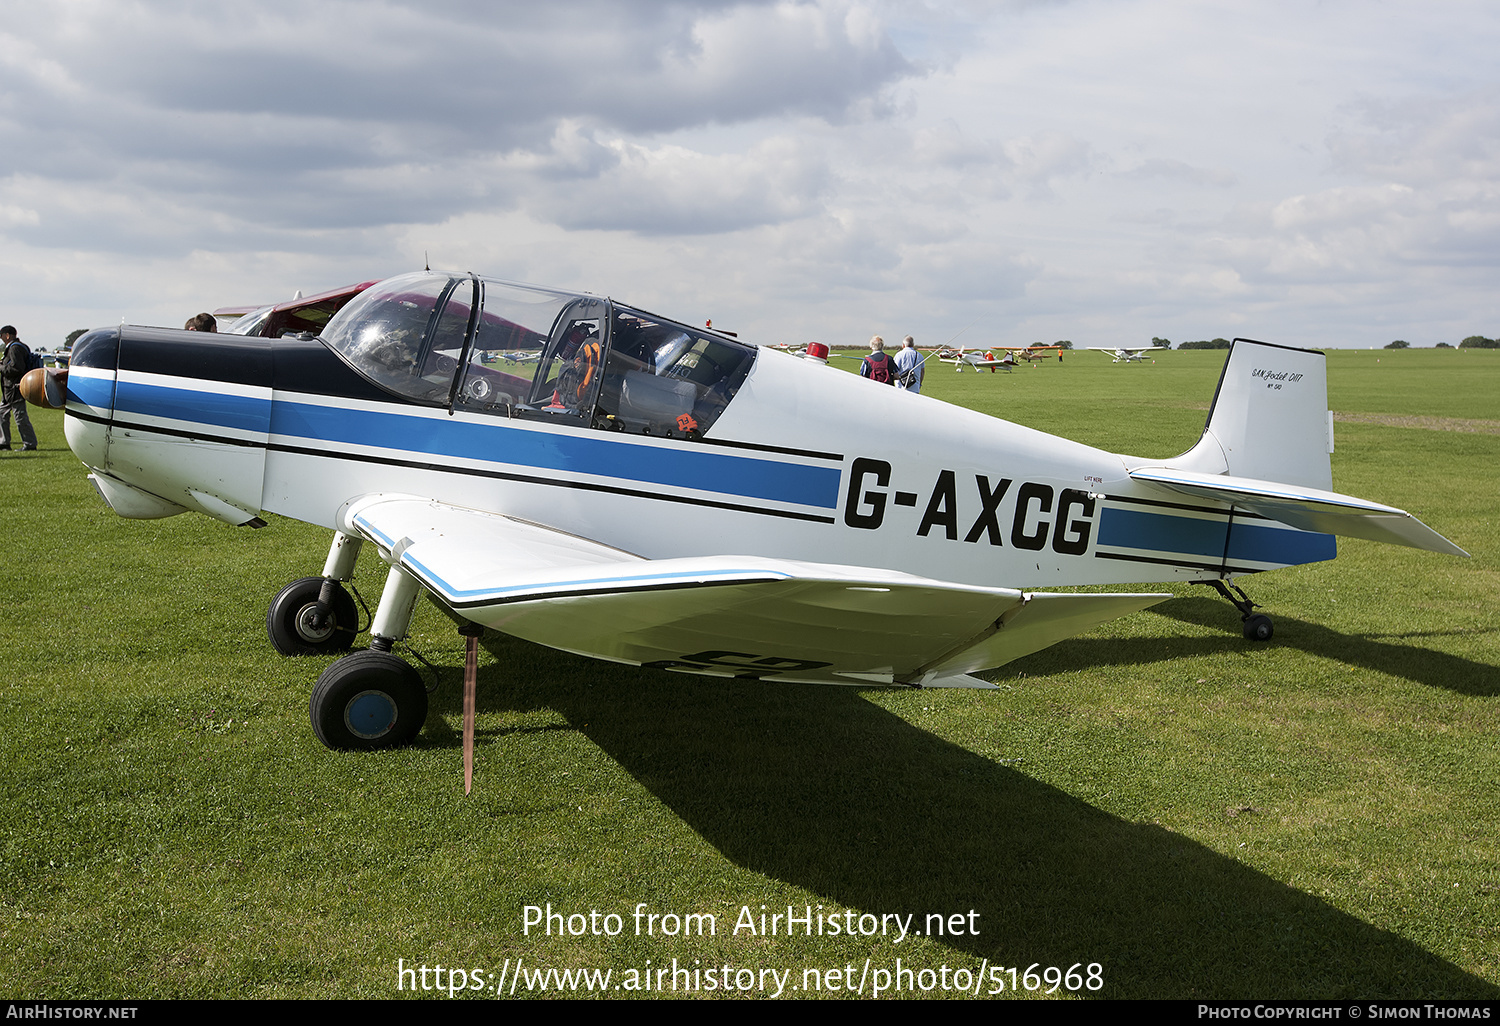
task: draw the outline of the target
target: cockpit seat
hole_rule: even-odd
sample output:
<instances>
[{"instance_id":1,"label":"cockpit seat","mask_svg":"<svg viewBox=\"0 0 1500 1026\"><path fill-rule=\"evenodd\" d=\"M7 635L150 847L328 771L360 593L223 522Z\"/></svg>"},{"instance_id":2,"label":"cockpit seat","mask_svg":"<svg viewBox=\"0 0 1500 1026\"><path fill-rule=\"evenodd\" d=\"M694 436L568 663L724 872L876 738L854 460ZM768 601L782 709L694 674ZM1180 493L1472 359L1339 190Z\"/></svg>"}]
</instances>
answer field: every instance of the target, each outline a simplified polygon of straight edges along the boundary
<instances>
[{"instance_id":1,"label":"cockpit seat","mask_svg":"<svg viewBox=\"0 0 1500 1026\"><path fill-rule=\"evenodd\" d=\"M617 418L631 428L657 424L673 424L680 416L692 413L697 395L696 387L687 380L659 377L643 371L629 371L624 375Z\"/></svg>"}]
</instances>

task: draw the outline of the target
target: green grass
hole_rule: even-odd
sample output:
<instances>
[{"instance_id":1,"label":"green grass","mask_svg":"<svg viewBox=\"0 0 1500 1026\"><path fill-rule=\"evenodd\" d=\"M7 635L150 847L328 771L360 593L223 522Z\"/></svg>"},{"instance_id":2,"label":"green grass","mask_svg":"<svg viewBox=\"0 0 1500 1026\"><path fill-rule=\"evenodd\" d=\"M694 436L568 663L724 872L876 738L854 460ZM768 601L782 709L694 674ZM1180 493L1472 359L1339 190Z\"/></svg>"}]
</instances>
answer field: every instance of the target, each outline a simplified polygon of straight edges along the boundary
<instances>
[{"instance_id":1,"label":"green grass","mask_svg":"<svg viewBox=\"0 0 1500 1026\"><path fill-rule=\"evenodd\" d=\"M234 530L200 515L130 523L104 509L63 444L57 415L36 416L44 450L0 458L0 521L10 539L0 681L5 830L0 831L0 984L7 997L397 997L397 961L498 971L504 964L625 971L666 965L788 971L797 987L805 969L967 968L1012 967L1102 964L1105 997L1500 996L1500 754L1497 496L1500 470L1500 353L1414 350L1329 353L1331 406L1369 418L1338 423L1335 488L1408 508L1474 554L1472 561L1343 539L1338 560L1246 580L1276 621L1276 639L1254 648L1239 638L1237 614L1202 588L997 670L998 693L875 691L719 681L594 663L489 634L481 661L475 793L463 797L458 741L461 640L435 609L420 608L412 643L444 672L419 744L369 756L325 751L307 725L307 691L327 660L277 658L264 636L264 606L284 582L321 566L325 532L280 519L263 531ZM1153 364L1112 366L1106 354L1078 353L1006 376L930 370L928 393L1110 449L1160 457L1188 448L1200 432L1223 354L1172 351ZM742 906L885 914L977 913L978 935L939 938L762 937L730 932ZM524 935L523 907L548 903L565 912L617 912L626 926L618 937ZM635 936L630 915L640 902L654 912L717 914L717 937ZM372 599L381 578L367 556L358 581Z\"/></svg>"}]
</instances>

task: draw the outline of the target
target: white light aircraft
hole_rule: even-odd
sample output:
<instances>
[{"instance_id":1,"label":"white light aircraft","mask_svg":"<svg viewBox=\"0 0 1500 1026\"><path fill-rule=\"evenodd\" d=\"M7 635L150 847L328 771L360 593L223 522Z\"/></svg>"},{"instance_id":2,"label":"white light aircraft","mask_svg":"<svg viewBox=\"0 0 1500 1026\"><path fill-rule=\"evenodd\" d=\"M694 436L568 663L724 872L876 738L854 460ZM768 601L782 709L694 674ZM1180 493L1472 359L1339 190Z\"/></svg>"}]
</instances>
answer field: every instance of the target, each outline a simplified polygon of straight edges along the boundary
<instances>
[{"instance_id":1,"label":"white light aircraft","mask_svg":"<svg viewBox=\"0 0 1500 1026\"><path fill-rule=\"evenodd\" d=\"M1089 351L1098 351L1110 353L1113 357L1112 363L1124 362L1143 362L1145 358L1143 354L1161 348L1149 345L1138 347L1088 347Z\"/></svg>"},{"instance_id":2,"label":"white light aircraft","mask_svg":"<svg viewBox=\"0 0 1500 1026\"><path fill-rule=\"evenodd\" d=\"M998 368L1010 371L1017 366L1015 356L1009 352L1002 358L995 358L992 353L980 350L959 350L949 351L949 355L944 355L941 350L938 355L941 362L955 365L955 370L961 373L967 366L977 372L987 369L992 373Z\"/></svg>"},{"instance_id":3,"label":"white light aircraft","mask_svg":"<svg viewBox=\"0 0 1500 1026\"><path fill-rule=\"evenodd\" d=\"M862 685L992 686L970 676L1169 597L1165 594L1052 593L1039 588L1131 582L1202 582L1216 587L1241 610L1247 636L1268 638L1272 624L1232 582L1239 575L1333 558L1336 534L1465 554L1404 511L1333 492L1323 354L1239 339L1229 354L1203 436L1188 453L1163 461L1108 453L645 312L610 299L454 274L414 273L375 284L352 299L316 336L273 339L124 326L95 330L76 341L69 370L32 370L24 385L29 399L66 410L65 436L104 498L122 517L154 519L193 510L235 525L262 527L264 510L327 527L333 539L322 573L290 582L269 605L268 634L283 654L347 651L360 627L348 584L362 548L373 548L385 567L385 588L371 624L369 649L341 657L322 673L309 703L315 733L332 748L372 748L410 741L426 719L427 697L418 672L392 652L426 591L471 635L481 625L560 649L619 662L735 678Z\"/></svg>"}]
</instances>

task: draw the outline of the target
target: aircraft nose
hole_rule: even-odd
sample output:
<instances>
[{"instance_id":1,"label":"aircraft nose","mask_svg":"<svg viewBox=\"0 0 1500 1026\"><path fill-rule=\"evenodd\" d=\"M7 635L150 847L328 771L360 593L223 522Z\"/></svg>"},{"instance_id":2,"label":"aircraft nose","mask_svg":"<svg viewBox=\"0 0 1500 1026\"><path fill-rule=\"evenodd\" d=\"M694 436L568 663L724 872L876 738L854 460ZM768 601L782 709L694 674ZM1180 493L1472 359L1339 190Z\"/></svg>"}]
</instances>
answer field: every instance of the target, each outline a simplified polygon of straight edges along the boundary
<instances>
[{"instance_id":1,"label":"aircraft nose","mask_svg":"<svg viewBox=\"0 0 1500 1026\"><path fill-rule=\"evenodd\" d=\"M64 409L66 396L67 370L60 370L53 368L37 368L26 372L20 383L20 392L26 401L37 406L50 409Z\"/></svg>"}]
</instances>

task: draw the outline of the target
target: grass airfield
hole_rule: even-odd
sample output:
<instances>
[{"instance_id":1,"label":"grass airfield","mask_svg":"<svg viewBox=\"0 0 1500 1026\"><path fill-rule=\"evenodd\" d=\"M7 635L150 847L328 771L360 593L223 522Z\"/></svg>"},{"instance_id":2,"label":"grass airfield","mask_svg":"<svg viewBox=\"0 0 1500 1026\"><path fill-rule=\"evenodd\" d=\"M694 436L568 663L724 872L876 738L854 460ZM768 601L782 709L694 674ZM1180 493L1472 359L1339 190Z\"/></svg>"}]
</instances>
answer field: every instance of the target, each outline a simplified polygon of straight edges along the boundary
<instances>
[{"instance_id":1,"label":"grass airfield","mask_svg":"<svg viewBox=\"0 0 1500 1026\"><path fill-rule=\"evenodd\" d=\"M1474 555L1471 561L1341 538L1339 559L1241 581L1277 624L1270 644L1243 642L1236 612L1204 587L1178 586L1175 599L994 671L999 692L911 692L746 684L593 663L489 633L481 656L474 794L463 797L459 746L462 640L436 610L420 606L411 644L442 670L427 726L415 747L373 754L329 753L307 725L307 693L327 659L281 659L264 637L265 605L285 581L319 571L328 543L323 531L278 518L264 531L236 530L199 515L129 523L103 507L63 442L59 414L33 414L44 448L0 457L0 518L11 541L0 644L5 828L0 833L0 985L8 998L294 997L383 998L444 993L398 977L398 967L463 967L467 997L493 996L501 971L561 969L611 970L610 997L643 993L644 970L728 968L732 996L767 996L786 972L784 996L803 996L812 970L828 995L870 994L883 969L900 996L961 997L948 980L1001 998L1046 996L1045 971L1101 967L1099 990L1059 982L1052 997L1500 997L1500 627L1494 611L1500 596L1500 351L1330 351L1330 405L1336 412L1335 489L1409 509ZM993 376L929 367L927 393L1101 447L1148 456L1175 455L1197 439L1225 354L1174 351L1128 366L1085 351ZM962 915L963 934L938 938L731 932L743 909L838 914ZM558 912L621 916L616 936L523 930L524 907L549 904ZM717 916L715 937L637 933L632 913ZM384 575L366 555L356 583L372 602ZM687 996L723 996L699 979Z\"/></svg>"}]
</instances>

